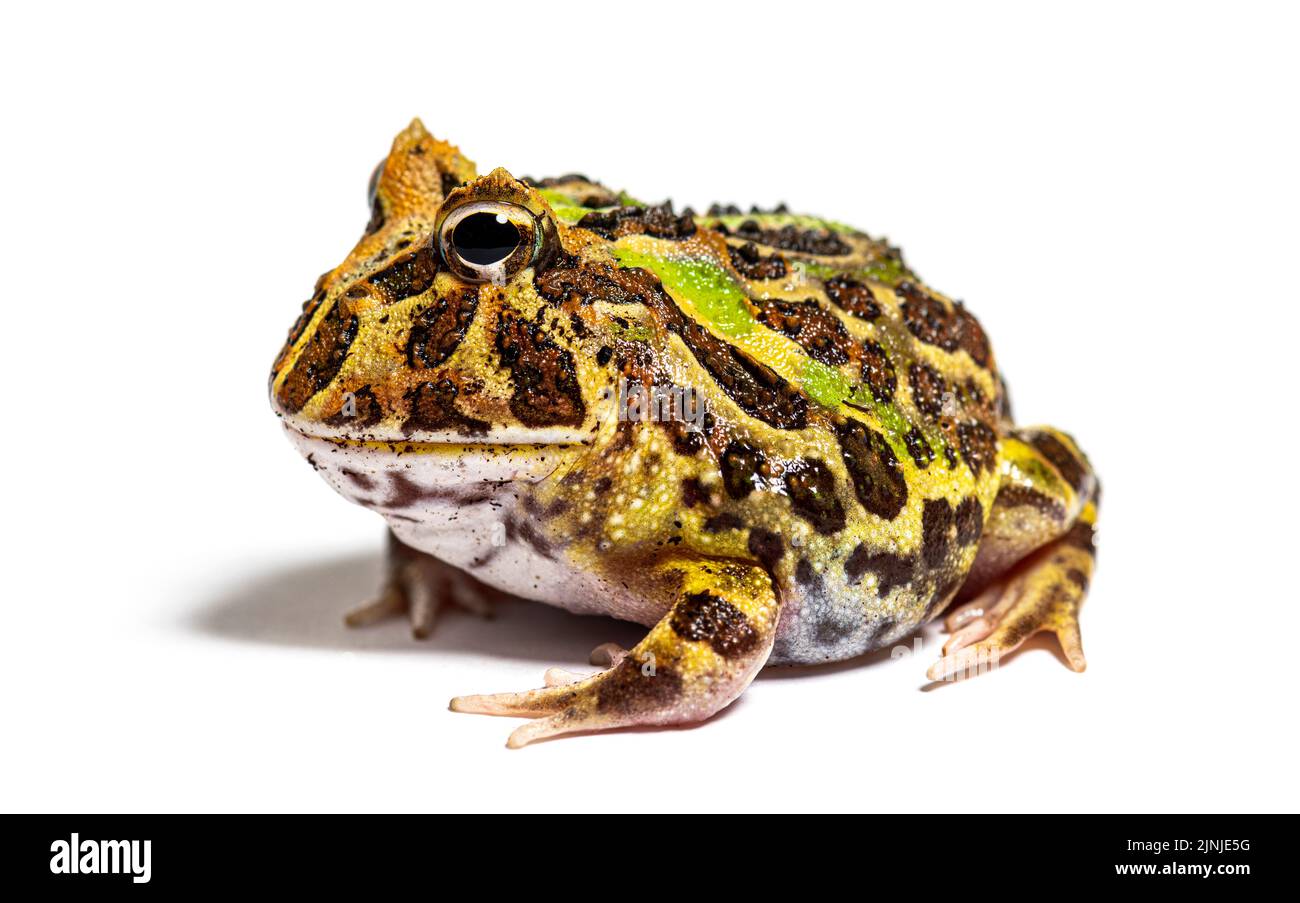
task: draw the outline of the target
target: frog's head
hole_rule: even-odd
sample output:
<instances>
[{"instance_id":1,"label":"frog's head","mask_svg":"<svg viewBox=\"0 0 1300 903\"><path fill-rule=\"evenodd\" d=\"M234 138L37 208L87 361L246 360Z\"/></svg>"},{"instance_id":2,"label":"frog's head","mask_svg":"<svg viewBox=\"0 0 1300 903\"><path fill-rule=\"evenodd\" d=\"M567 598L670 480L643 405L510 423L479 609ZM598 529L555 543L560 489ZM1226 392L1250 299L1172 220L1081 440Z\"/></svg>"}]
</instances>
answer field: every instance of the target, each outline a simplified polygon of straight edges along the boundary
<instances>
[{"instance_id":1,"label":"frog's head","mask_svg":"<svg viewBox=\"0 0 1300 903\"><path fill-rule=\"evenodd\" d=\"M596 425L602 390L609 385L608 356L599 356L600 336L584 325L581 311L538 294L537 275L563 255L555 214L538 191L499 168L481 178L455 147L431 137L417 120L401 133L371 179L372 217L363 237L341 265L322 276L274 365L271 380L271 402L300 447L319 451L323 444L359 449L438 453L453 446L461 458L507 447L577 445L589 438Z\"/></svg>"}]
</instances>

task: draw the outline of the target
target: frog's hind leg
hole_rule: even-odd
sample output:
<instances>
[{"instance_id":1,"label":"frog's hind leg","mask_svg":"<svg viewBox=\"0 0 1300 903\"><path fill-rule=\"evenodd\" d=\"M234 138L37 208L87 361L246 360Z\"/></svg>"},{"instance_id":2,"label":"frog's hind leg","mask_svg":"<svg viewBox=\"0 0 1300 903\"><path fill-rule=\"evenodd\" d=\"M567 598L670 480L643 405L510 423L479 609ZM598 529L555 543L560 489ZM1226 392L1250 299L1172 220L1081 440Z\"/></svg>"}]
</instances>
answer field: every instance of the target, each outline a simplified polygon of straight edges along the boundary
<instances>
[{"instance_id":1,"label":"frog's hind leg","mask_svg":"<svg viewBox=\"0 0 1300 903\"><path fill-rule=\"evenodd\" d=\"M675 563L668 570L679 576L675 602L667 613L631 651L597 648L592 662L611 662L610 668L583 679L566 672L548 672L546 688L514 693L457 697L450 702L452 711L538 718L514 731L507 744L513 748L556 735L634 726L690 723L706 719L737 699L766 661L772 649L779 608L769 575L759 567L739 562L692 562Z\"/></svg>"},{"instance_id":2,"label":"frog's hind leg","mask_svg":"<svg viewBox=\"0 0 1300 903\"><path fill-rule=\"evenodd\" d=\"M1045 631L1055 633L1071 669L1082 672L1086 666L1077 617L1093 573L1095 554L1094 540L1099 498L1098 484L1086 457L1067 434L1045 428L1016 430L1003 444L1002 486L986 523L977 558L961 596L973 599L950 614L945 623L951 634L943 649L943 658L927 672L933 681L984 672L1034 634Z\"/></svg>"},{"instance_id":3,"label":"frog's hind leg","mask_svg":"<svg viewBox=\"0 0 1300 903\"><path fill-rule=\"evenodd\" d=\"M485 617L491 616L492 602L502 595L459 569L401 542L389 531L385 578L378 596L346 614L345 623L351 627L366 626L390 617L407 613L414 637L422 640L430 635L439 611L450 603Z\"/></svg>"}]
</instances>

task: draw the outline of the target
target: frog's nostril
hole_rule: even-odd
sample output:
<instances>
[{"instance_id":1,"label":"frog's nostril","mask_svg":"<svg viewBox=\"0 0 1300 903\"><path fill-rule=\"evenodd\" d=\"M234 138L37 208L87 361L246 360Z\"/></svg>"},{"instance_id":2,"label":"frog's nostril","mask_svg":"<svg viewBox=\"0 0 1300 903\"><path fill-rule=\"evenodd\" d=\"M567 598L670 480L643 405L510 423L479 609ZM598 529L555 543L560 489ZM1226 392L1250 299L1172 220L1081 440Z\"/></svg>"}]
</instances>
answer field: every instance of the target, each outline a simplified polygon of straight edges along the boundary
<instances>
[{"instance_id":1,"label":"frog's nostril","mask_svg":"<svg viewBox=\"0 0 1300 903\"><path fill-rule=\"evenodd\" d=\"M489 266L505 260L516 250L521 240L519 229L503 213L477 212L462 219L455 227L452 234L452 244L457 255L466 262L478 266Z\"/></svg>"}]
</instances>

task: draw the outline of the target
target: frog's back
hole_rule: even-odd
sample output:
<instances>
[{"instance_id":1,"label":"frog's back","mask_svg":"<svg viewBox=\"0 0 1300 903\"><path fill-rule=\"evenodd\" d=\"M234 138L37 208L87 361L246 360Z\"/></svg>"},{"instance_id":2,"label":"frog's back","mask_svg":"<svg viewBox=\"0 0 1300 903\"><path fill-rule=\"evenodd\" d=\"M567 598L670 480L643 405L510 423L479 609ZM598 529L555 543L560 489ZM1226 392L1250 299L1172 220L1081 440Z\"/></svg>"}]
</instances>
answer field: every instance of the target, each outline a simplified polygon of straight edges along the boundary
<instances>
[{"instance_id":1,"label":"frog's back","mask_svg":"<svg viewBox=\"0 0 1300 903\"><path fill-rule=\"evenodd\" d=\"M772 662L809 662L848 657L898 640L947 605L968 572L997 486L999 439L1006 417L1004 392L985 332L963 305L929 289L907 268L898 250L851 227L778 209L764 212L714 206L704 214L631 204L579 176L537 183L566 226L604 239L588 252L591 260L610 254L619 266L600 278L621 284L617 292L587 273L583 303L608 303L638 326L630 298L648 315L644 358L657 361L655 373L636 372L637 336L614 348L627 373L644 382L684 384L699 394L710 416L698 433L676 424L624 424L598 439L586 476L614 490L591 498L551 487L547 504L562 498L574 524L601 524L585 562L625 572L669 544L679 552L757 559L774 575L783 602ZM558 300L580 283L582 260L566 278L554 270L537 278L540 291ZM577 549L576 528L558 530Z\"/></svg>"}]
</instances>

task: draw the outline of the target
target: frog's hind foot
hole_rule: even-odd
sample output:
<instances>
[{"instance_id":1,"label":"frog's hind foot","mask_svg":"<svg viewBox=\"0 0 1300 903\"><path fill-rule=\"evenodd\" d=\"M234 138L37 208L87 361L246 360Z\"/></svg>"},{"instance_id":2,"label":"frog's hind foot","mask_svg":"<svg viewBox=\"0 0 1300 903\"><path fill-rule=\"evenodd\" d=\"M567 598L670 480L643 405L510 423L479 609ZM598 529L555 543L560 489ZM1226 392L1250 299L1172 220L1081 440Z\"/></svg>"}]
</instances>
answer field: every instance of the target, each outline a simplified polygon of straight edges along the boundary
<instances>
[{"instance_id":1,"label":"frog's hind foot","mask_svg":"<svg viewBox=\"0 0 1300 903\"><path fill-rule=\"evenodd\" d=\"M423 639L429 636L440 611L448 604L453 604L484 617L491 617L493 603L501 594L453 566L403 544L390 531L385 577L378 596L344 615L348 627L368 626L393 616L408 615L414 638Z\"/></svg>"},{"instance_id":2,"label":"frog's hind foot","mask_svg":"<svg viewBox=\"0 0 1300 903\"><path fill-rule=\"evenodd\" d=\"M1093 572L1094 556L1093 541L1096 507L1090 502L1070 530L1024 561L1007 578L996 583L947 617L945 624L951 635L943 647L943 658L929 669L928 677L934 681L973 676L996 667L1000 658L1022 645L1030 637L1045 630L1056 634L1070 668L1080 673L1086 666L1078 622L1079 610Z\"/></svg>"},{"instance_id":3,"label":"frog's hind foot","mask_svg":"<svg viewBox=\"0 0 1300 903\"><path fill-rule=\"evenodd\" d=\"M705 720L735 700L770 656L779 609L769 576L761 568L734 562L695 562L674 566L682 575L676 603L630 652L608 643L592 652L592 662L609 666L589 677L555 668L547 672L543 688L521 692L456 697L450 704L452 711L534 718L511 734L507 745L515 749L534 741L565 734L635 726L680 724Z\"/></svg>"}]
</instances>

